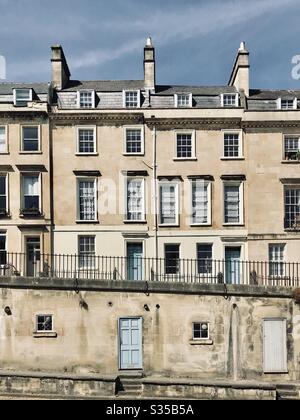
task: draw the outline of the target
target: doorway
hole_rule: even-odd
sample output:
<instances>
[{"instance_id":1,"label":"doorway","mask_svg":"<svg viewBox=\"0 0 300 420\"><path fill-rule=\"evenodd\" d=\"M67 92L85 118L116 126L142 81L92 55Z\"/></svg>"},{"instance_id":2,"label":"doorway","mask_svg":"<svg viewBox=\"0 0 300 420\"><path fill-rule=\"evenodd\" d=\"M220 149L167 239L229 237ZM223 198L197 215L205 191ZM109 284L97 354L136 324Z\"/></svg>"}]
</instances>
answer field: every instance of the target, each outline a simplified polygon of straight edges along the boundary
<instances>
[{"instance_id":1,"label":"doorway","mask_svg":"<svg viewBox=\"0 0 300 420\"><path fill-rule=\"evenodd\" d=\"M143 279L143 243L139 242L140 243L127 243L127 280L140 281L144 280Z\"/></svg>"},{"instance_id":2,"label":"doorway","mask_svg":"<svg viewBox=\"0 0 300 420\"><path fill-rule=\"evenodd\" d=\"M226 247L225 250L225 267L226 283L229 284L240 284L240 276L241 272L240 265L241 251L241 247Z\"/></svg>"},{"instance_id":3,"label":"doorway","mask_svg":"<svg viewBox=\"0 0 300 420\"><path fill-rule=\"evenodd\" d=\"M34 277L37 276L40 269L40 238L38 237L27 237L26 240L26 275L30 277Z\"/></svg>"}]
</instances>

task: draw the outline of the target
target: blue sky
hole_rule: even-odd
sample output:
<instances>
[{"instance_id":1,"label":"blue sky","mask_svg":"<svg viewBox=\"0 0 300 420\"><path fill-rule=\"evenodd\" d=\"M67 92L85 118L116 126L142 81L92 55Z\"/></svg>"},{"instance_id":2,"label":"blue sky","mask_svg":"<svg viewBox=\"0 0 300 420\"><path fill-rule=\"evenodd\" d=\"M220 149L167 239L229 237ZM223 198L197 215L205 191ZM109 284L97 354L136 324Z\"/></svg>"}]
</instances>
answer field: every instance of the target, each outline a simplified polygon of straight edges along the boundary
<instances>
[{"instance_id":1,"label":"blue sky","mask_svg":"<svg viewBox=\"0 0 300 420\"><path fill-rule=\"evenodd\" d=\"M59 43L63 45L71 70L72 78L85 80L118 79L139 79L143 78L142 53L147 35L152 35L156 49L157 63L157 83L165 84L223 85L227 83L240 41L245 41L251 55L251 88L300 88L300 80L294 80L291 76L292 65L291 60L294 55L300 55L300 0L292 0L122 0L0 0L0 53L7 58L7 79L15 81L48 81L50 77L50 44Z\"/></svg>"}]
</instances>

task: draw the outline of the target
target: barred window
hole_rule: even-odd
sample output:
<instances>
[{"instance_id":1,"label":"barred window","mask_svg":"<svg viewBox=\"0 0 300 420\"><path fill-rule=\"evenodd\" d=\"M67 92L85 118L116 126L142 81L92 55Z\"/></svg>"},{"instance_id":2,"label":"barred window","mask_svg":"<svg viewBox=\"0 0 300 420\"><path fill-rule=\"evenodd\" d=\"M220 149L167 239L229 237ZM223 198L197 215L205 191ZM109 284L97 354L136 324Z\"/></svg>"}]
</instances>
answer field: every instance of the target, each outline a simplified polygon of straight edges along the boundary
<instances>
[{"instance_id":1,"label":"barred window","mask_svg":"<svg viewBox=\"0 0 300 420\"><path fill-rule=\"evenodd\" d=\"M78 152L81 153L94 153L96 152L95 141L95 129L93 128L79 128L78 131Z\"/></svg>"},{"instance_id":2,"label":"barred window","mask_svg":"<svg viewBox=\"0 0 300 420\"><path fill-rule=\"evenodd\" d=\"M78 202L79 208L79 221L92 221L96 220L96 179L83 179L78 181L78 190L79 204Z\"/></svg>"},{"instance_id":3,"label":"barred window","mask_svg":"<svg viewBox=\"0 0 300 420\"><path fill-rule=\"evenodd\" d=\"M211 274L212 272L212 244L197 244L197 252L198 270L198 274Z\"/></svg>"},{"instance_id":4,"label":"barred window","mask_svg":"<svg viewBox=\"0 0 300 420\"><path fill-rule=\"evenodd\" d=\"M269 246L269 275L272 276L283 276L284 274L284 251L285 245L281 244L272 244L270 245Z\"/></svg>"},{"instance_id":5,"label":"barred window","mask_svg":"<svg viewBox=\"0 0 300 420\"><path fill-rule=\"evenodd\" d=\"M177 158L192 158L193 156L193 137L192 133L177 133L176 136L176 146Z\"/></svg>"},{"instance_id":6,"label":"barred window","mask_svg":"<svg viewBox=\"0 0 300 420\"><path fill-rule=\"evenodd\" d=\"M295 228L299 229L300 227L300 187L296 187L298 188L286 188L285 191L285 228Z\"/></svg>"},{"instance_id":7,"label":"barred window","mask_svg":"<svg viewBox=\"0 0 300 420\"><path fill-rule=\"evenodd\" d=\"M51 315L37 315L36 318L36 328L37 332L49 332L53 331L53 316Z\"/></svg>"},{"instance_id":8,"label":"barred window","mask_svg":"<svg viewBox=\"0 0 300 420\"><path fill-rule=\"evenodd\" d=\"M210 184L202 180L193 180L192 183L192 224L207 224L209 221L209 205L210 207L209 198L209 192Z\"/></svg>"},{"instance_id":9,"label":"barred window","mask_svg":"<svg viewBox=\"0 0 300 420\"><path fill-rule=\"evenodd\" d=\"M227 157L239 157L241 153L240 152L240 135L237 133L225 133L224 136L224 156Z\"/></svg>"},{"instance_id":10,"label":"barred window","mask_svg":"<svg viewBox=\"0 0 300 420\"><path fill-rule=\"evenodd\" d=\"M193 323L193 338L194 340L205 339L209 339L209 323L205 322L197 322Z\"/></svg>"},{"instance_id":11,"label":"barred window","mask_svg":"<svg viewBox=\"0 0 300 420\"><path fill-rule=\"evenodd\" d=\"M143 190L144 180L134 178L127 181L127 221L140 221L144 219L144 194Z\"/></svg>"},{"instance_id":12,"label":"barred window","mask_svg":"<svg viewBox=\"0 0 300 420\"><path fill-rule=\"evenodd\" d=\"M95 237L93 236L80 236L79 239L79 268L83 269L91 269L95 267Z\"/></svg>"},{"instance_id":13,"label":"barred window","mask_svg":"<svg viewBox=\"0 0 300 420\"><path fill-rule=\"evenodd\" d=\"M127 128L126 131L126 153L133 154L140 154L143 152L142 137L142 130L140 129L132 129Z\"/></svg>"},{"instance_id":14,"label":"barred window","mask_svg":"<svg viewBox=\"0 0 300 420\"><path fill-rule=\"evenodd\" d=\"M126 91L125 94L125 107L128 108L138 108L139 106L139 96L138 98L139 92L137 91Z\"/></svg>"},{"instance_id":15,"label":"barred window","mask_svg":"<svg viewBox=\"0 0 300 420\"><path fill-rule=\"evenodd\" d=\"M80 92L79 93L79 107L87 109L94 108L94 92L92 91L82 91Z\"/></svg>"}]
</instances>

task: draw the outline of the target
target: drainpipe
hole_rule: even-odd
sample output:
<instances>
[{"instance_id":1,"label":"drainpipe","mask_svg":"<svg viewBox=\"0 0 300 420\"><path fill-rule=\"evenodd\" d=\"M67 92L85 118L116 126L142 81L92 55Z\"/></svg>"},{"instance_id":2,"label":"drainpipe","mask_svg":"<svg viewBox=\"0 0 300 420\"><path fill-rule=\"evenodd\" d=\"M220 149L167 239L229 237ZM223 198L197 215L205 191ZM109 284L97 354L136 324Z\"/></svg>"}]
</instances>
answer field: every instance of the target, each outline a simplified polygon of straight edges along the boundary
<instances>
[{"instance_id":1,"label":"drainpipe","mask_svg":"<svg viewBox=\"0 0 300 420\"><path fill-rule=\"evenodd\" d=\"M157 274L158 256L158 207L157 186L157 136L156 127L154 124L152 132L153 142L153 174L154 196L154 224L155 246L155 252L156 268L156 272ZM155 118L153 115L151 118Z\"/></svg>"}]
</instances>

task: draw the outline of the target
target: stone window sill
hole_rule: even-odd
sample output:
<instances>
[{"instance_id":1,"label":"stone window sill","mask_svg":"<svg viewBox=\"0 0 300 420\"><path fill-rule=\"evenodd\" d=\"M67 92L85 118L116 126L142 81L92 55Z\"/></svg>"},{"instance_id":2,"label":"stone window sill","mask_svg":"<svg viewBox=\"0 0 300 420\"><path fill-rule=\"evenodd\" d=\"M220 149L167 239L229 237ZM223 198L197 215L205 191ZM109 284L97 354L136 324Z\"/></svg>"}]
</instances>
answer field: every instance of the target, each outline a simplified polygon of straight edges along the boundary
<instances>
[{"instance_id":1,"label":"stone window sill","mask_svg":"<svg viewBox=\"0 0 300 420\"><path fill-rule=\"evenodd\" d=\"M191 345L213 345L213 340L205 339L200 339L198 340L190 340L189 343Z\"/></svg>"},{"instance_id":2,"label":"stone window sill","mask_svg":"<svg viewBox=\"0 0 300 420\"><path fill-rule=\"evenodd\" d=\"M53 332L48 332L44 331L46 332L34 332L33 335L34 338L57 338L57 333L52 331Z\"/></svg>"}]
</instances>

